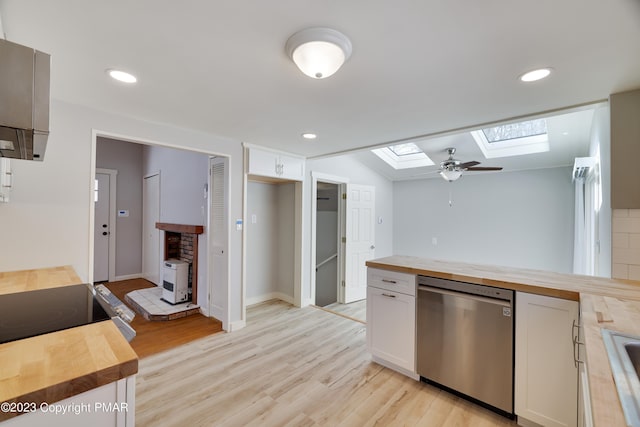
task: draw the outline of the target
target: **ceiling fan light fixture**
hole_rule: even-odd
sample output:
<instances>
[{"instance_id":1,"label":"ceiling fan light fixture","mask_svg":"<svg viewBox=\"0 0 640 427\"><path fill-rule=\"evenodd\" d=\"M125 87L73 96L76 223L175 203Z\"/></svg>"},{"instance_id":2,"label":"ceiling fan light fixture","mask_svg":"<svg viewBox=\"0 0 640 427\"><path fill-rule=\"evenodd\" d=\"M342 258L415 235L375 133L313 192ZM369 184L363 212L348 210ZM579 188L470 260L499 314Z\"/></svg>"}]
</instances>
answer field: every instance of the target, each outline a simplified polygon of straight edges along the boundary
<instances>
[{"instance_id":1,"label":"ceiling fan light fixture","mask_svg":"<svg viewBox=\"0 0 640 427\"><path fill-rule=\"evenodd\" d=\"M285 49L287 54L304 74L312 78L319 79L325 78L330 76L337 72L344 63L350 56L352 52L352 45L349 39L343 34L336 30L322 27L315 27L299 31L291 36L286 42Z\"/></svg>"},{"instance_id":2,"label":"ceiling fan light fixture","mask_svg":"<svg viewBox=\"0 0 640 427\"><path fill-rule=\"evenodd\" d=\"M450 182L455 181L461 177L462 175L462 170L452 169L444 169L439 172L440 176L445 180Z\"/></svg>"}]
</instances>

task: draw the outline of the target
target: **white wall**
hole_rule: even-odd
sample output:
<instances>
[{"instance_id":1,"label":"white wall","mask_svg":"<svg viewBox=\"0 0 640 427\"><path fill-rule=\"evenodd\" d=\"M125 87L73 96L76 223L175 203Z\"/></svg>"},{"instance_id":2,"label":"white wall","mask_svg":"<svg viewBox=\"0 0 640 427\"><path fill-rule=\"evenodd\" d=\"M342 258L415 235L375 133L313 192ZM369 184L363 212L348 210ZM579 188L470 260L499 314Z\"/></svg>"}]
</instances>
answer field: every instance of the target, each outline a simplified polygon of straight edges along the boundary
<instances>
[{"instance_id":1,"label":"white wall","mask_svg":"<svg viewBox=\"0 0 640 427\"><path fill-rule=\"evenodd\" d=\"M246 230L247 234L246 261L246 303L249 305L275 298L279 298L293 303L294 293L294 205L295 187L293 183L281 184L273 184L249 181L247 185L247 219Z\"/></svg>"},{"instance_id":2,"label":"white wall","mask_svg":"<svg viewBox=\"0 0 640 427\"><path fill-rule=\"evenodd\" d=\"M315 260L311 260L311 212L312 200L315 196L311 191L312 180L311 173L316 172L346 178L353 184L373 185L376 189L376 218L382 217L382 224L375 223L375 258L393 255L393 230L394 214L392 205L393 195L393 185L391 181L365 166L353 156L345 155L343 156L306 160L306 179L304 191L303 212L303 276L302 305L309 304L312 298L311 289L311 276L314 272Z\"/></svg>"},{"instance_id":3,"label":"white wall","mask_svg":"<svg viewBox=\"0 0 640 427\"><path fill-rule=\"evenodd\" d=\"M278 237L277 257L276 288L278 293L290 297L292 303L294 296L294 265L295 257L294 253L295 247L295 183L282 184L277 185L277 220L275 224Z\"/></svg>"},{"instance_id":4,"label":"white wall","mask_svg":"<svg viewBox=\"0 0 640 427\"><path fill-rule=\"evenodd\" d=\"M574 197L574 190L571 180L571 167L517 172L490 173L464 176L458 181L449 183L441 179L430 179L394 182L394 234L393 239L394 252L399 255L412 255L438 259L536 269L570 273L572 269ZM449 190L454 204L449 207ZM432 238L437 238L437 246L432 243Z\"/></svg>"},{"instance_id":5,"label":"white wall","mask_svg":"<svg viewBox=\"0 0 640 427\"><path fill-rule=\"evenodd\" d=\"M230 157L230 221L242 217L242 187L243 177L242 148L240 143L209 134L125 117L71 104L52 99L51 112L51 131L44 162L14 161L15 187L11 197L11 203L0 206L0 234L2 241L0 248L0 272L71 264L83 281L90 281L92 274L93 253L90 224L92 220L92 190L95 156L92 143L92 131L97 130L116 139L131 140L189 149ZM222 319L225 327L241 318L241 233L230 227L230 290L226 287L213 290L230 302L228 319Z\"/></svg>"},{"instance_id":6,"label":"white wall","mask_svg":"<svg viewBox=\"0 0 640 427\"><path fill-rule=\"evenodd\" d=\"M117 186L115 210L126 209L130 214L126 217L116 217L116 242L115 273L117 277L141 275L142 271L142 145L105 138L98 138L96 153L96 167L117 170L118 172L116 180Z\"/></svg>"},{"instance_id":7,"label":"white wall","mask_svg":"<svg viewBox=\"0 0 640 427\"><path fill-rule=\"evenodd\" d=\"M206 213L207 201L204 197L204 189L208 181L209 159L208 155L196 152L155 146L145 146L143 150L143 175L147 175L160 172L160 222L194 225L206 225L207 218Z\"/></svg>"}]
</instances>

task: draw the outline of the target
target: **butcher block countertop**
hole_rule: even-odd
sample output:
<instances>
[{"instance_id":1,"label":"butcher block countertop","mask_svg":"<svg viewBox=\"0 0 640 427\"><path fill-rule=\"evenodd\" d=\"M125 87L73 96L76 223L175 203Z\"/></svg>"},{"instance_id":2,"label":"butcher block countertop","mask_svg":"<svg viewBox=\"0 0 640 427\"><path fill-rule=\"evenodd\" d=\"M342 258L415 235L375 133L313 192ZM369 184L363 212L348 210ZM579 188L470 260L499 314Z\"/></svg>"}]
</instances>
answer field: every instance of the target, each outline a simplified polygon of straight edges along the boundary
<instances>
[{"instance_id":1,"label":"butcher block countertop","mask_svg":"<svg viewBox=\"0 0 640 427\"><path fill-rule=\"evenodd\" d=\"M579 301L581 293L587 293L595 295L610 296L623 299L640 300L640 283L626 280L617 280L598 277L556 273L544 271L445 261L408 256L390 256L369 261L365 264L369 267L429 276L508 289L553 297Z\"/></svg>"},{"instance_id":2,"label":"butcher block countertop","mask_svg":"<svg viewBox=\"0 0 640 427\"><path fill-rule=\"evenodd\" d=\"M38 408L42 402L52 403L119 380L138 373L138 357L112 320L99 322L2 344L0 344L0 402L15 402L36 403ZM35 290L81 283L75 271L70 267L57 267L44 269L0 273L0 295L10 293ZM0 422L18 414L0 411Z\"/></svg>"},{"instance_id":3,"label":"butcher block countertop","mask_svg":"<svg viewBox=\"0 0 640 427\"><path fill-rule=\"evenodd\" d=\"M79 277L71 266L63 266L49 268L25 270L9 272L0 272L0 295L19 292L43 289L82 283Z\"/></svg>"},{"instance_id":4,"label":"butcher block countertop","mask_svg":"<svg viewBox=\"0 0 640 427\"><path fill-rule=\"evenodd\" d=\"M613 297L585 294L581 294L581 322L584 329L584 336L587 368L594 421L595 426L617 427L627 426L613 379L608 357L601 333L601 328L610 329L632 335L640 336L640 302L620 299Z\"/></svg>"},{"instance_id":5,"label":"butcher block countertop","mask_svg":"<svg viewBox=\"0 0 640 427\"><path fill-rule=\"evenodd\" d=\"M626 423L615 385L607 354L601 334L601 327L633 335L640 336L640 282L513 268L471 264L436 260L407 256L391 256L369 261L365 264L369 267L454 280L573 300L580 302L581 322L584 329L585 351L594 425L598 427L624 427Z\"/></svg>"}]
</instances>

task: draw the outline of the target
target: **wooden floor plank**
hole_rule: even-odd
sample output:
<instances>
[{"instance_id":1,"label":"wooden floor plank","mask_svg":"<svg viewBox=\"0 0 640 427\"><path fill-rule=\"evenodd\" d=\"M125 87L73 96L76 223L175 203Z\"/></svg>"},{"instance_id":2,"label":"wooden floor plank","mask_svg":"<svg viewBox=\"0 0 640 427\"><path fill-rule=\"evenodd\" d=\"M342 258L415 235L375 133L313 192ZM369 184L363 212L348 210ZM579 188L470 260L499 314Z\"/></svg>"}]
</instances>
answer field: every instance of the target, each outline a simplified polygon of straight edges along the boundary
<instances>
[{"instance_id":1,"label":"wooden floor plank","mask_svg":"<svg viewBox=\"0 0 640 427\"><path fill-rule=\"evenodd\" d=\"M146 357L222 331L222 324L219 320L198 314L167 321L151 321L144 319L142 315L137 314L130 325L136 332L136 337L129 343L140 358ZM130 308L135 311L125 300L125 295L134 290L155 287L153 283L143 279L131 279L117 282L103 283L111 292Z\"/></svg>"},{"instance_id":2,"label":"wooden floor plank","mask_svg":"<svg viewBox=\"0 0 640 427\"><path fill-rule=\"evenodd\" d=\"M140 360L136 397L136 426L142 426L303 426L365 426L369 425L426 426L458 425L462 427L498 425L515 426L513 422L426 384L420 383L374 363L366 349L365 325L313 307L300 308L276 300L247 308L247 327L232 333L216 334Z\"/></svg>"}]
</instances>

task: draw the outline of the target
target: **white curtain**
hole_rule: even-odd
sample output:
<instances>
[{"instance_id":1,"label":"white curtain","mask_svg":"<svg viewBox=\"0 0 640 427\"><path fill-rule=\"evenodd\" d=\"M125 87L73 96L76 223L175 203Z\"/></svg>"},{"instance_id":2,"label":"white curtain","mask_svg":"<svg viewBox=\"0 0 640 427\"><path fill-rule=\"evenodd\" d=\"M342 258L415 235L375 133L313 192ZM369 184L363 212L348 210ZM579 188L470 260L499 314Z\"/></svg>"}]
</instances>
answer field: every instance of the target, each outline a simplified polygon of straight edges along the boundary
<instances>
[{"instance_id":1,"label":"white curtain","mask_svg":"<svg viewBox=\"0 0 640 427\"><path fill-rule=\"evenodd\" d=\"M573 274L586 274L586 257L587 259L585 240L585 188L585 182L584 178L577 178L575 181L575 209L574 232L574 251Z\"/></svg>"},{"instance_id":2,"label":"white curtain","mask_svg":"<svg viewBox=\"0 0 640 427\"><path fill-rule=\"evenodd\" d=\"M596 168L591 168L585 177L575 179L575 210L574 233L574 257L573 270L574 274L595 275L598 273L598 254L599 250L598 225L598 217L600 205L599 200L599 174Z\"/></svg>"}]
</instances>

